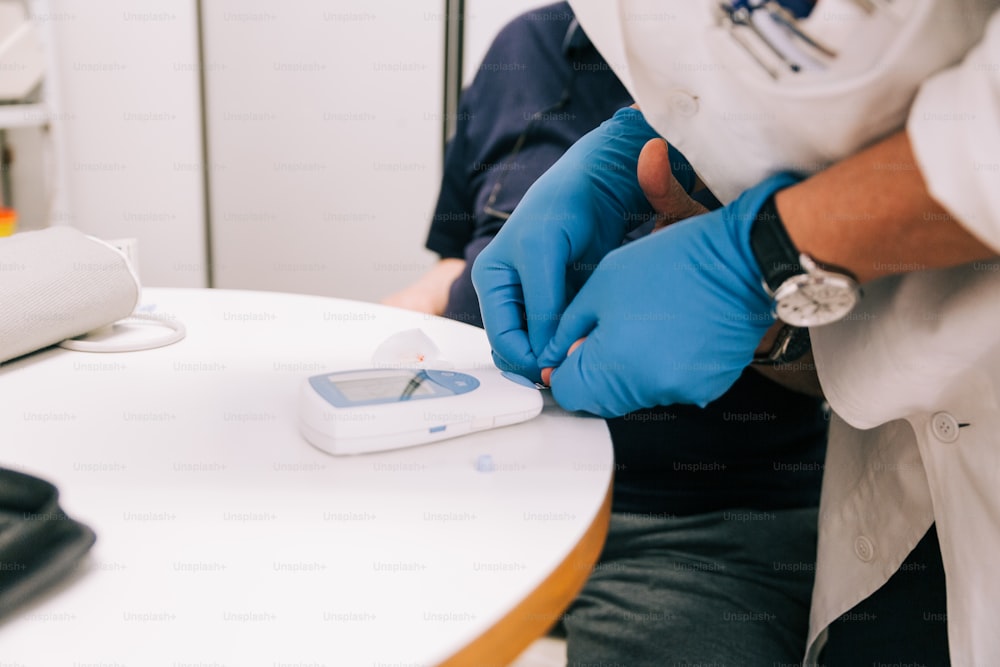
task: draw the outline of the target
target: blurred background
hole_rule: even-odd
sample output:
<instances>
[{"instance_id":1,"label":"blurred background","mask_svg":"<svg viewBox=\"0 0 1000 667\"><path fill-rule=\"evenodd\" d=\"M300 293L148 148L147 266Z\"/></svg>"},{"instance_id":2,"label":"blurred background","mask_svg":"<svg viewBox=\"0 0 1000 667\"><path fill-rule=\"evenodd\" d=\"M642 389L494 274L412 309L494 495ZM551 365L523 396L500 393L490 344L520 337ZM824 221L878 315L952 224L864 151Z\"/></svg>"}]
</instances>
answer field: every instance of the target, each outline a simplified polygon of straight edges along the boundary
<instances>
[{"instance_id":1,"label":"blurred background","mask_svg":"<svg viewBox=\"0 0 1000 667\"><path fill-rule=\"evenodd\" d=\"M454 120L454 105L460 87L471 80L492 37L513 15L547 3L534 0L155 0L0 0L0 123L2 198L0 229L24 231L65 223L104 239L136 238L142 283L147 286L212 287L284 291L375 300L413 281L437 259L422 247L437 194L444 144Z\"/></svg>"}]
</instances>

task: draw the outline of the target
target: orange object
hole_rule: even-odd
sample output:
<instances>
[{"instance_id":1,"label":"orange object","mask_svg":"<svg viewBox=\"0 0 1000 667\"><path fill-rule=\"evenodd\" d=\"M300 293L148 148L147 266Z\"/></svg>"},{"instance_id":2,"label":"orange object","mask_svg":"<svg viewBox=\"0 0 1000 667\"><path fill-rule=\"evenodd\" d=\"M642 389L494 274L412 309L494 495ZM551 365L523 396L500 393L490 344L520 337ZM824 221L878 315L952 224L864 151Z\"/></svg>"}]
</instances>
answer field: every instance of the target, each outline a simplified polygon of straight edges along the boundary
<instances>
[{"instance_id":1,"label":"orange object","mask_svg":"<svg viewBox=\"0 0 1000 667\"><path fill-rule=\"evenodd\" d=\"M0 237L13 235L16 230L17 222L17 214L16 210L7 208L0 208Z\"/></svg>"}]
</instances>

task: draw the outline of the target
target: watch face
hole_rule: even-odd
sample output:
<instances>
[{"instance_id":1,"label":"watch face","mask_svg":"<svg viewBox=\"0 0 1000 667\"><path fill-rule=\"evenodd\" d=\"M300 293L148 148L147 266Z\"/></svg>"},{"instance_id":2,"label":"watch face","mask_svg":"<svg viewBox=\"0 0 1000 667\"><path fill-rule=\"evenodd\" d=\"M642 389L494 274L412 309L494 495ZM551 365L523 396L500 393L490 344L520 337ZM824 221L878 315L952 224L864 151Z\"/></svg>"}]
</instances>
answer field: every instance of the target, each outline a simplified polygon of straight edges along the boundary
<instances>
[{"instance_id":1,"label":"watch face","mask_svg":"<svg viewBox=\"0 0 1000 667\"><path fill-rule=\"evenodd\" d=\"M819 326L840 320L852 310L858 301L858 288L856 283L848 277L831 274L822 276L803 274L786 281L775 294L776 305L775 310L776 316L786 323L801 327Z\"/></svg>"}]
</instances>

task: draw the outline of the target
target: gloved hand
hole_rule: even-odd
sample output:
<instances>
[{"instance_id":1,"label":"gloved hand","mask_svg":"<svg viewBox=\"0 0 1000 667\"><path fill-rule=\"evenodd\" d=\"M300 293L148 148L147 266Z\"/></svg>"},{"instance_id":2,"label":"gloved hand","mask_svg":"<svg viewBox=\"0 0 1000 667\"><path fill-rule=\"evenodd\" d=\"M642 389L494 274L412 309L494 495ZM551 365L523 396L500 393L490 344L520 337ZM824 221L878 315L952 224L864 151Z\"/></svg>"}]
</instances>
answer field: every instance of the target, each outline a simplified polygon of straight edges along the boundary
<instances>
[{"instance_id":1,"label":"gloved hand","mask_svg":"<svg viewBox=\"0 0 1000 667\"><path fill-rule=\"evenodd\" d=\"M537 355L549 343L567 303L607 253L620 246L626 234L653 212L637 181L636 164L644 143L658 136L636 108L620 109L613 117L575 143L562 158L534 183L489 246L478 256L471 274L480 302L483 319L497 366L537 381L541 378ZM672 152L671 165L687 191L691 191L696 177L682 156Z\"/></svg>"},{"instance_id":2,"label":"gloved hand","mask_svg":"<svg viewBox=\"0 0 1000 667\"><path fill-rule=\"evenodd\" d=\"M761 270L750 248L749 237L753 220L769 196L799 180L791 174L778 174L755 186L724 208L674 224L608 254L566 310L552 340L539 357L541 366L557 366L551 377L553 396L567 410L582 410L606 417L618 416L641 408L678 403L704 405L723 394L751 361L758 343L773 321L772 300L763 287ZM585 336L581 344L567 357L571 344Z\"/></svg>"}]
</instances>

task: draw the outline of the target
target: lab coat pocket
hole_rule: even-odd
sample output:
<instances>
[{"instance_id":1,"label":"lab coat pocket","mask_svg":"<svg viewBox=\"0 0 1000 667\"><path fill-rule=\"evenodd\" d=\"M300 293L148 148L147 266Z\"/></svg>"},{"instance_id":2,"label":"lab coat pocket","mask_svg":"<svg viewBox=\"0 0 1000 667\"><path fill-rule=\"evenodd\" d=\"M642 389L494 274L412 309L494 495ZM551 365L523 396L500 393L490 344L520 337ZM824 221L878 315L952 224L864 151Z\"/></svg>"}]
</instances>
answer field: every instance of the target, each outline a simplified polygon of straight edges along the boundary
<instances>
[{"instance_id":1,"label":"lab coat pocket","mask_svg":"<svg viewBox=\"0 0 1000 667\"><path fill-rule=\"evenodd\" d=\"M757 8L750 23L735 23L724 17L707 35L707 48L729 76L735 99L747 100L772 116L775 125L782 128L787 142L796 146L805 171L833 162L878 138L903 127L910 106L921 83L936 72L953 65L981 36L983 28L996 3L971 0L895 0L891 3L856 0L821 0L810 16L795 23L793 28L772 17L776 14Z\"/></svg>"}]
</instances>

